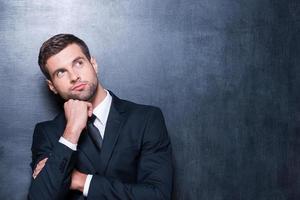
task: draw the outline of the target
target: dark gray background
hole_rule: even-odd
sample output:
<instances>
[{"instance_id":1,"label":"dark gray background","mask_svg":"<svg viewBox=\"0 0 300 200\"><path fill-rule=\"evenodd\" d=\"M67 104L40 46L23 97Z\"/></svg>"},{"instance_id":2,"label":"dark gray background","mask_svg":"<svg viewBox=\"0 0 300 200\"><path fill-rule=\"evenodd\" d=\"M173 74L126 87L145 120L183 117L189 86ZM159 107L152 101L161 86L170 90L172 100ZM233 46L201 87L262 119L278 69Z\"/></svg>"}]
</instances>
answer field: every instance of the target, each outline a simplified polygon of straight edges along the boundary
<instances>
[{"instance_id":1,"label":"dark gray background","mask_svg":"<svg viewBox=\"0 0 300 200\"><path fill-rule=\"evenodd\" d=\"M53 118L58 110L53 98L47 90L46 85L37 65L38 50L43 41L55 34L63 32L73 33L86 41L99 64L100 79L104 86L120 97L140 103L159 106L163 111L173 146L175 173L173 199L216 200L271 200L300 199L300 70L300 0L141 0L35 1L9 1L1 0L0 5L0 127L1 136L0 145L0 199L25 199L31 175L30 169L32 132L36 122Z\"/></svg>"}]
</instances>

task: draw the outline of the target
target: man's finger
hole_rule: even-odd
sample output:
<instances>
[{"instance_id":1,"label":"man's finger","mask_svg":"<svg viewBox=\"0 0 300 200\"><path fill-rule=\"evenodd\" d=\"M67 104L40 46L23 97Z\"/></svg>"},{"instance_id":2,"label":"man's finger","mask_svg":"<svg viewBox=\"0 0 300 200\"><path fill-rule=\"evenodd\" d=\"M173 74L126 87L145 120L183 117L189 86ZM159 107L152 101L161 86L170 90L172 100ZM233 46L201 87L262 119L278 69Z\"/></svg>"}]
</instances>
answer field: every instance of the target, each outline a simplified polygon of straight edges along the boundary
<instances>
[{"instance_id":1,"label":"man's finger","mask_svg":"<svg viewBox=\"0 0 300 200\"><path fill-rule=\"evenodd\" d=\"M88 116L91 117L92 116L93 108L91 103L89 102L87 102Z\"/></svg>"},{"instance_id":2,"label":"man's finger","mask_svg":"<svg viewBox=\"0 0 300 200\"><path fill-rule=\"evenodd\" d=\"M38 162L40 163L44 163L49 159L47 157L45 158Z\"/></svg>"},{"instance_id":3,"label":"man's finger","mask_svg":"<svg viewBox=\"0 0 300 200\"><path fill-rule=\"evenodd\" d=\"M48 159L49 158L45 158L38 163L40 164L45 164Z\"/></svg>"},{"instance_id":4,"label":"man's finger","mask_svg":"<svg viewBox=\"0 0 300 200\"><path fill-rule=\"evenodd\" d=\"M44 166L48 158L46 158L40 161L39 162L36 167L36 170L38 167L38 169Z\"/></svg>"},{"instance_id":5,"label":"man's finger","mask_svg":"<svg viewBox=\"0 0 300 200\"><path fill-rule=\"evenodd\" d=\"M33 175L32 175L34 179L35 179L37 175L38 175L45 165L47 160L49 159L47 158L42 159L44 160L39 161L39 162L34 170L34 171Z\"/></svg>"},{"instance_id":6,"label":"man's finger","mask_svg":"<svg viewBox=\"0 0 300 200\"><path fill-rule=\"evenodd\" d=\"M45 163L39 163L35 169L35 170L39 170L38 171L42 169L45 165Z\"/></svg>"},{"instance_id":7,"label":"man's finger","mask_svg":"<svg viewBox=\"0 0 300 200\"><path fill-rule=\"evenodd\" d=\"M36 169L35 169L33 174L33 178L37 178L36 177L40 172L43 168L44 166L40 167L36 167Z\"/></svg>"}]
</instances>

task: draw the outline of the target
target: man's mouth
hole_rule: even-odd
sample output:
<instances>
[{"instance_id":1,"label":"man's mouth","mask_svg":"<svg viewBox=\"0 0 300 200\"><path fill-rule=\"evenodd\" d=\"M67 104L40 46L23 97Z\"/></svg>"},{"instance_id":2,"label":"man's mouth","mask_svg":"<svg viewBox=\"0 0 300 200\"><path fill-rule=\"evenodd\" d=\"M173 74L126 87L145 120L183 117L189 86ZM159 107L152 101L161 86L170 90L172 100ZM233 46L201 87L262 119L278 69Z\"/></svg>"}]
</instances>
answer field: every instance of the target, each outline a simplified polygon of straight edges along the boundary
<instances>
[{"instance_id":1,"label":"man's mouth","mask_svg":"<svg viewBox=\"0 0 300 200\"><path fill-rule=\"evenodd\" d=\"M84 89L84 87L88 84L84 83L78 83L74 85L71 89L73 91L79 91Z\"/></svg>"}]
</instances>

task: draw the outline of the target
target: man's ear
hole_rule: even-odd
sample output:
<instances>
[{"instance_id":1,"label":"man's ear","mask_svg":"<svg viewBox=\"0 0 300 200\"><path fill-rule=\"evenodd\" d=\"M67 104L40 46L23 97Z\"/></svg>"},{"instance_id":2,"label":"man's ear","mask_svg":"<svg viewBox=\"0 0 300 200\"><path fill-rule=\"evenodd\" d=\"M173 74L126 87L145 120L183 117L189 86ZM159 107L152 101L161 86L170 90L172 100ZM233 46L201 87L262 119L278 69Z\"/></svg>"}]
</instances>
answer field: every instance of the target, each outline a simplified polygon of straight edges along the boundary
<instances>
[{"instance_id":1,"label":"man's ear","mask_svg":"<svg viewBox=\"0 0 300 200\"><path fill-rule=\"evenodd\" d=\"M47 84L49 88L53 93L57 94L58 93L53 84L50 80L46 79Z\"/></svg>"},{"instance_id":2,"label":"man's ear","mask_svg":"<svg viewBox=\"0 0 300 200\"><path fill-rule=\"evenodd\" d=\"M90 61L96 73L98 73L98 65L95 58L93 57L92 56Z\"/></svg>"}]
</instances>

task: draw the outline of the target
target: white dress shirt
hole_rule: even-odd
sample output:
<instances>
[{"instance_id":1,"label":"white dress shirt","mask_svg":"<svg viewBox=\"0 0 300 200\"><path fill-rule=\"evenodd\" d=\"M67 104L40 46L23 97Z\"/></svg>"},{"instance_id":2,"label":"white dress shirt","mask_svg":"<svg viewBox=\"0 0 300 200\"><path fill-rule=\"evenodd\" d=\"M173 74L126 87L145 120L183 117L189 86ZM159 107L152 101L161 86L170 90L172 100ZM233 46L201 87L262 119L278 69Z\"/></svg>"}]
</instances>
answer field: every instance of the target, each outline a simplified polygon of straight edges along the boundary
<instances>
[{"instance_id":1,"label":"white dress shirt","mask_svg":"<svg viewBox=\"0 0 300 200\"><path fill-rule=\"evenodd\" d=\"M97 106L93 109L93 113L96 117L94 124L98 129L101 135L102 139L104 139L105 128L109 113L112 100L112 96L110 94L106 89L106 96L102 102ZM86 198L87 197L91 180L92 180L93 175L89 174L88 173L84 186L83 194ZM62 137L60 137L59 142L65 145L74 151L78 150L77 149L77 144L74 144Z\"/></svg>"}]
</instances>

